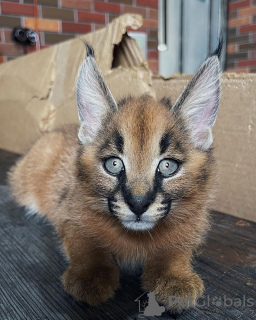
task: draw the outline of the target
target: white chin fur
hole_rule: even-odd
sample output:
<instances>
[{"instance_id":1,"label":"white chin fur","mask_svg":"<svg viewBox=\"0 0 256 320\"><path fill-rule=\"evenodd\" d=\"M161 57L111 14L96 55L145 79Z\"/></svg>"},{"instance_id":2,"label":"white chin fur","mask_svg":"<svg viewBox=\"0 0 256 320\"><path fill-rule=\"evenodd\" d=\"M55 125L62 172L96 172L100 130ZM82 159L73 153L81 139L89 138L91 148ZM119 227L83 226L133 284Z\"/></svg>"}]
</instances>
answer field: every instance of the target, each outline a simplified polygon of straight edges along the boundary
<instances>
[{"instance_id":1,"label":"white chin fur","mask_svg":"<svg viewBox=\"0 0 256 320\"><path fill-rule=\"evenodd\" d=\"M155 224L154 222L145 221L141 220L143 221L128 220L130 221L122 221L122 224L128 229L138 231L149 230L153 228Z\"/></svg>"}]
</instances>

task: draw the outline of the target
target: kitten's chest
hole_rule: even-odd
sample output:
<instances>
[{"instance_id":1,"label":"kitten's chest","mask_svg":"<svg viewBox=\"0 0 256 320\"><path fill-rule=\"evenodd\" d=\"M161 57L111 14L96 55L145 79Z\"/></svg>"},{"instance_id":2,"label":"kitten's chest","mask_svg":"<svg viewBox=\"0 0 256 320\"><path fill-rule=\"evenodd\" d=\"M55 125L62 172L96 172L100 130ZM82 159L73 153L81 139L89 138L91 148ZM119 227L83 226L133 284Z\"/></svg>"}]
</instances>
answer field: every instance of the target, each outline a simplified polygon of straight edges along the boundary
<instances>
[{"instance_id":1,"label":"kitten's chest","mask_svg":"<svg viewBox=\"0 0 256 320\"><path fill-rule=\"evenodd\" d=\"M114 256L115 260L119 267L122 272L134 275L142 273L143 267L143 260L140 258L139 257L135 259L134 257L120 257Z\"/></svg>"}]
</instances>

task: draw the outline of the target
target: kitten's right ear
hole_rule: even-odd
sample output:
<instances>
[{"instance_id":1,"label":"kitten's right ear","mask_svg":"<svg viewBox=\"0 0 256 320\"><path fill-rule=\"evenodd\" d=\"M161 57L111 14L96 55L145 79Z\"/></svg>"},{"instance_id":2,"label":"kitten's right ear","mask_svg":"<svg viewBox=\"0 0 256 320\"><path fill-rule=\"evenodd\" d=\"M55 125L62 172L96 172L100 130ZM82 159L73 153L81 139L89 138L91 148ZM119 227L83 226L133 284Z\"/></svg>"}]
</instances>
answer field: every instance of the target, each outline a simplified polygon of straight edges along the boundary
<instances>
[{"instance_id":1,"label":"kitten's right ear","mask_svg":"<svg viewBox=\"0 0 256 320\"><path fill-rule=\"evenodd\" d=\"M81 125L78 134L78 138L83 145L91 142L95 139L104 119L109 112L117 110L117 105L109 89L106 85L94 59L94 50L89 44L85 43L87 50L87 56L79 70L77 82L77 103L79 120Z\"/></svg>"},{"instance_id":2,"label":"kitten's right ear","mask_svg":"<svg viewBox=\"0 0 256 320\"><path fill-rule=\"evenodd\" d=\"M205 151L209 150L213 142L212 129L216 119L220 100L220 76L221 74L219 60L217 55L213 55L212 57L208 58L205 62L199 69L186 88L176 102L172 109L174 113L179 115L185 122L186 129L189 133L191 141L195 147Z\"/></svg>"}]
</instances>

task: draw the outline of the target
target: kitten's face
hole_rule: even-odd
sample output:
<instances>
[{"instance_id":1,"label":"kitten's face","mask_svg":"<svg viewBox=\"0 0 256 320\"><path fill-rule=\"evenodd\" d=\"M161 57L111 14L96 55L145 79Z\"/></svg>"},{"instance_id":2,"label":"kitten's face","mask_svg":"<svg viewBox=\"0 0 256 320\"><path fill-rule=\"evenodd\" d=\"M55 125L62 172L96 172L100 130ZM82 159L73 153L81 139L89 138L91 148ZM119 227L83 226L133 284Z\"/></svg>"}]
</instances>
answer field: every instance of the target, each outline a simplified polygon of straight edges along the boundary
<instances>
[{"instance_id":1,"label":"kitten's face","mask_svg":"<svg viewBox=\"0 0 256 320\"><path fill-rule=\"evenodd\" d=\"M101 211L116 218L125 228L133 230L148 230L167 218L180 219L182 204L191 198L198 199L198 204L193 202L193 211L197 211L197 206L205 203L205 192L209 181L211 166L212 127L215 122L219 103L220 89L220 72L218 56L213 56L207 59L197 72L172 108L166 105L167 101L157 102L153 99L145 96L135 99L129 99L117 105L98 68L93 55L93 50L87 43L87 57L80 68L77 84L77 101L80 124L78 136L82 145L78 159L78 177L85 188L87 197L95 200L95 214L102 214Z\"/></svg>"},{"instance_id":2,"label":"kitten's face","mask_svg":"<svg viewBox=\"0 0 256 320\"><path fill-rule=\"evenodd\" d=\"M207 153L196 151L188 142L186 134L182 132L181 123L178 123L171 111L167 106L148 97L142 97L138 99L128 99L105 123L104 130L99 133L98 138L87 153L86 148L80 159L80 164L88 175L84 183L89 183L89 187L99 199L105 212L119 220L125 228L133 230L149 230L162 221L168 216L175 213L175 209L182 205L182 201L197 189L199 180L202 188L208 177L207 164L208 160ZM204 180L200 179L204 171Z\"/></svg>"}]
</instances>

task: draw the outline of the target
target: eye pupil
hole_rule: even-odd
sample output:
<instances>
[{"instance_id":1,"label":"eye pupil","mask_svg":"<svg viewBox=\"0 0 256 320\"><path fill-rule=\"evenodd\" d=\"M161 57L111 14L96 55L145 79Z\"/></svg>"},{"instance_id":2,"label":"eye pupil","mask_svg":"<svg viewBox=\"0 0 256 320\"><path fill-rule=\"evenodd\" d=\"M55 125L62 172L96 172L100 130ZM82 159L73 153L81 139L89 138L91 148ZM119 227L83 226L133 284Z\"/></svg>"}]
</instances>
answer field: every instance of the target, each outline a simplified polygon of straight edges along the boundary
<instances>
[{"instance_id":1,"label":"eye pupil","mask_svg":"<svg viewBox=\"0 0 256 320\"><path fill-rule=\"evenodd\" d=\"M117 166L117 161L113 161L113 165L116 166Z\"/></svg>"},{"instance_id":2,"label":"eye pupil","mask_svg":"<svg viewBox=\"0 0 256 320\"><path fill-rule=\"evenodd\" d=\"M166 162L165 167L168 168L169 168L169 164L170 163Z\"/></svg>"}]
</instances>

